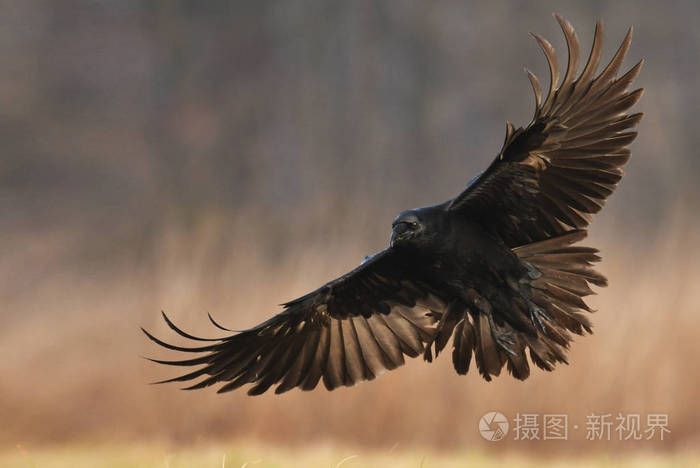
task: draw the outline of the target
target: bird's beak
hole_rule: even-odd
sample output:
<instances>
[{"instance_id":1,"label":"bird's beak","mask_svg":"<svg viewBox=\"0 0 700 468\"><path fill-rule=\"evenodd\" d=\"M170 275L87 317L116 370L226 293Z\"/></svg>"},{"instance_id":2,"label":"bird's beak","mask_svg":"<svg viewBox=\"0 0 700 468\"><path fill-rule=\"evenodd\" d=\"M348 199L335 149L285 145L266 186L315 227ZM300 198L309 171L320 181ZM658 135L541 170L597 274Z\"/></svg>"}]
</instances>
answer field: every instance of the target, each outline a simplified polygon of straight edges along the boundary
<instances>
[{"instance_id":1,"label":"bird's beak","mask_svg":"<svg viewBox=\"0 0 700 468\"><path fill-rule=\"evenodd\" d=\"M407 236L403 235L405 233L398 233L395 231L393 231L390 238L390 246L393 248L397 241L399 241L405 239L406 237Z\"/></svg>"}]
</instances>

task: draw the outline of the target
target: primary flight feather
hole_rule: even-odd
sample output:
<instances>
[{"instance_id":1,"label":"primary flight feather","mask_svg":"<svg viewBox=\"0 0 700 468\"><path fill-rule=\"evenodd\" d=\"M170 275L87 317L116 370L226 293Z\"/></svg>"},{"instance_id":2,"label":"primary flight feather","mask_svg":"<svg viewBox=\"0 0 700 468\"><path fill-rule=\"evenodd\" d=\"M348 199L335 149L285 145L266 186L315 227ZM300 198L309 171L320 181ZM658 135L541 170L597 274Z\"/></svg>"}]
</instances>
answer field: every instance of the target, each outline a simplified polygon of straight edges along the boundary
<instances>
[{"instance_id":1,"label":"primary flight feather","mask_svg":"<svg viewBox=\"0 0 700 468\"><path fill-rule=\"evenodd\" d=\"M201 367L163 382L195 382L188 390L220 384L219 393L250 384L249 395L262 394L274 385L276 394L296 387L312 391L321 380L329 390L367 380L403 364L406 357L422 356L429 361L440 353L452 337L452 359L457 373L467 374L473 356L478 372L488 381L505 367L515 378L524 379L530 375L530 362L548 371L565 358L573 334L591 333L584 297L592 293L589 285L606 286L606 279L590 266L600 260L596 249L575 245L586 236L587 226L620 181L636 132L628 130L639 123L642 113L627 113L642 95L642 89L628 91L641 68L641 61L620 77L618 73L631 42L631 28L610 63L598 74L602 51L603 25L597 22L590 56L579 74L579 42L570 24L555 14L565 36L569 58L562 80L553 46L539 35L533 35L545 54L550 70L549 90L544 96L537 78L527 71L535 96L535 115L528 127L516 129L507 122L505 142L494 161L455 198L435 206L404 211L393 221L390 247L366 259L358 268L285 305L282 312L257 326L219 339L198 338L179 329L163 314L166 323L178 334L203 345L194 347L173 346L144 331L151 340L168 349L196 354L194 358L174 361L152 360L172 366Z\"/></svg>"}]
</instances>

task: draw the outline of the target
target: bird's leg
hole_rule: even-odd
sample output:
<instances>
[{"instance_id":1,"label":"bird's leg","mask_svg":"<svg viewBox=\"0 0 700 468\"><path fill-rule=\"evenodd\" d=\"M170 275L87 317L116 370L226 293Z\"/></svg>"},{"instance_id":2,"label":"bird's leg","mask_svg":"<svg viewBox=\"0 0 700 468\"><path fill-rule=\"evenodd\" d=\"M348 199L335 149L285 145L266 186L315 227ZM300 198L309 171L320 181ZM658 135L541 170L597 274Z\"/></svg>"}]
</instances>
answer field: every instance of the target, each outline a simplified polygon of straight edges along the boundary
<instances>
[{"instance_id":1,"label":"bird's leg","mask_svg":"<svg viewBox=\"0 0 700 468\"><path fill-rule=\"evenodd\" d=\"M469 300L479 311L487 317L492 337L501 349L512 356L517 356L517 353L510 347L516 344L511 333L501 331L499 327L494 323L492 307L490 303L473 289L469 288L466 292L466 296Z\"/></svg>"},{"instance_id":2,"label":"bird's leg","mask_svg":"<svg viewBox=\"0 0 700 468\"><path fill-rule=\"evenodd\" d=\"M544 323L544 320L550 321L552 319L537 305L530 299L532 297L531 284L527 278L522 278L519 283L519 289L522 297L525 301L527 305L532 325L537 329L539 328L542 332L546 334L547 330ZM528 270L528 278L536 278L542 275L529 262L523 262Z\"/></svg>"},{"instance_id":3,"label":"bird's leg","mask_svg":"<svg viewBox=\"0 0 700 468\"><path fill-rule=\"evenodd\" d=\"M512 338L512 334L508 332L503 332L498 330L491 313L487 317L491 331L493 339L504 351L513 356L517 356L517 354L510 346L515 345L515 341Z\"/></svg>"}]
</instances>

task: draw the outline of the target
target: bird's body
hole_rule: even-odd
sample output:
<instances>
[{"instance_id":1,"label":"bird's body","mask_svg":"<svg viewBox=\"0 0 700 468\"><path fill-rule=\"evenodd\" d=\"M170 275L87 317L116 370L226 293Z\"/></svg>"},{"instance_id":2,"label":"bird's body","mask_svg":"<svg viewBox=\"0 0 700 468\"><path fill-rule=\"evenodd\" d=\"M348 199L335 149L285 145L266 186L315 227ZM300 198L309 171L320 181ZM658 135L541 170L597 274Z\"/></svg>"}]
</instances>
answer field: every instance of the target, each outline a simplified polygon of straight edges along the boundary
<instances>
[{"instance_id":1,"label":"bird's body","mask_svg":"<svg viewBox=\"0 0 700 468\"><path fill-rule=\"evenodd\" d=\"M489 167L471 181L460 195L442 204L405 211L394 220L389 247L365 259L356 269L285 305L284 311L255 327L220 339L197 338L182 331L163 315L170 328L186 338L205 343L198 347L173 346L145 332L154 342L173 350L204 354L198 357L179 361L154 360L167 365L204 367L167 381L188 381L202 377L191 389L222 383L221 393L252 383L249 394L261 394L275 384L278 394L296 387L311 391L321 380L329 390L371 379L404 363L404 356L415 357L421 354L430 362L452 340L452 360L459 375L468 372L472 356L481 375L488 381L505 367L519 380L530 376L529 361L548 372L565 359L573 334L592 332L583 297L593 293L589 285L606 286L606 279L590 267L599 259L596 249L574 245L584 237L593 214L600 210L622 176L621 166L631 157L627 147L637 134L626 130L636 125L643 115L626 112L641 97L641 90L627 91L641 67L641 62L621 77L616 76L631 42L631 30L610 63L596 76L602 50L602 24L598 22L590 57L578 76L579 43L570 24L557 16L567 41L570 57L560 86L556 55L548 42L535 35L550 64L551 84L544 100L538 80L528 72L536 97L536 113L528 127L516 129L508 122L504 146Z\"/></svg>"},{"instance_id":2,"label":"bird's body","mask_svg":"<svg viewBox=\"0 0 700 468\"><path fill-rule=\"evenodd\" d=\"M434 288L443 290L447 297L447 302L458 299L464 300L464 291L469 288L476 290L489 299L496 300L501 296L502 287L509 281L518 280L526 275L527 269L513 252L504 242L481 227L477 219L472 219L450 213L444 204L408 211L418 218L428 234L418 242L403 244L396 242L389 248L405 258L411 266L407 269Z\"/></svg>"}]
</instances>

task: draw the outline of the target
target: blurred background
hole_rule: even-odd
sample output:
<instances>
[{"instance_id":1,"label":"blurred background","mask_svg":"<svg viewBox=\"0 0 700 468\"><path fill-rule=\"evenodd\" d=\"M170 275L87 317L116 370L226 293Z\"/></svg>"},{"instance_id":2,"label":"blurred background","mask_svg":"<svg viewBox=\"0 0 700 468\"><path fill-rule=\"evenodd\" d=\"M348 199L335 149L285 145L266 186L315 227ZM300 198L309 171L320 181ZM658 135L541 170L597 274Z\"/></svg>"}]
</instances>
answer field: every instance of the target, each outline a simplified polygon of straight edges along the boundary
<instances>
[{"instance_id":1,"label":"blurred background","mask_svg":"<svg viewBox=\"0 0 700 468\"><path fill-rule=\"evenodd\" d=\"M409 448L576 452L682 451L700 445L699 359L700 202L697 112L700 107L700 6L693 0L672 3L617 1L565 2L376 2L294 1L238 2L69 0L60 2L0 1L0 320L0 445L156 441L183 443L242 440L297 446L329 442L376 449ZM138 356L166 357L139 333L142 325L163 339L174 337L159 317L161 308L188 332L219 336L205 317L208 310L222 325L237 329L252 326L280 310L277 306L343 273L388 243L391 219L403 209L437 203L456 195L500 150L507 120L526 126L535 104L523 67L533 70L547 86L546 60L528 33L534 31L550 39L565 64L565 43L553 11L571 20L587 54L597 18L605 19L605 58L610 58L631 24L636 31L625 69L643 58L647 59L637 84L647 90L637 109L645 113L622 184L592 226L587 244L600 247L604 259L598 268L611 282L593 298L595 335L577 339L567 365L550 374L537 370L525 383L503 376L488 384L475 375L456 377L448 355L429 366L417 359L377 380L348 389L247 397L244 392L216 396L215 391L181 392L174 386L148 386L148 382L175 375ZM484 441L476 429L480 416L495 409L511 419L518 413L564 413L581 428L564 441ZM585 440L587 414L668 413L670 434L650 441Z\"/></svg>"}]
</instances>

